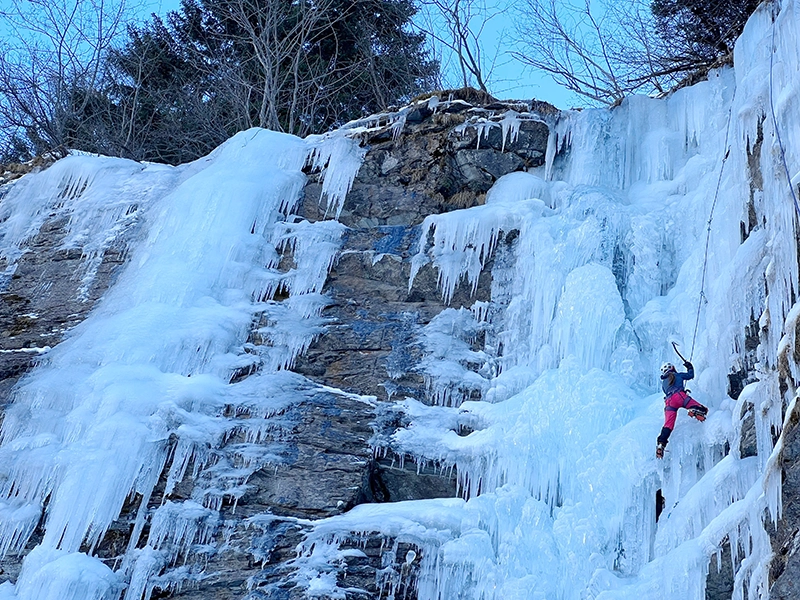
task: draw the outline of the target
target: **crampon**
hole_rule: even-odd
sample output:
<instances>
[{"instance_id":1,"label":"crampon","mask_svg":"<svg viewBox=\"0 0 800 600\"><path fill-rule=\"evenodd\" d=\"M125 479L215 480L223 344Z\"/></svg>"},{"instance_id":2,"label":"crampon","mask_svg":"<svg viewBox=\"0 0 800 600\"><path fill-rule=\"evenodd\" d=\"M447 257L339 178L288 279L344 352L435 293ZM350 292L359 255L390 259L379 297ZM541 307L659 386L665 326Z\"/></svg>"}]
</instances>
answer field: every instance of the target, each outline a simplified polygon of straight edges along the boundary
<instances>
[{"instance_id":1,"label":"crampon","mask_svg":"<svg viewBox=\"0 0 800 600\"><path fill-rule=\"evenodd\" d=\"M702 422L706 420L706 413L696 409L691 409L688 411L688 415L693 418L697 419L698 421Z\"/></svg>"}]
</instances>

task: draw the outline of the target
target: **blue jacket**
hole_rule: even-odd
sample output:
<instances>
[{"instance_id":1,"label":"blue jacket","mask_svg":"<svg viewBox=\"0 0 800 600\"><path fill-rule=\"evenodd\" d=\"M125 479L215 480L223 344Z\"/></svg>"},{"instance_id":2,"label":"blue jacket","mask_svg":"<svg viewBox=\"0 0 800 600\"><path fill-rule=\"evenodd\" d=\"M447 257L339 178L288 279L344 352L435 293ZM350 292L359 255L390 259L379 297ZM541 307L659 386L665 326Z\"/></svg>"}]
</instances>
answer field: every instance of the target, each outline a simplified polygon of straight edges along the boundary
<instances>
[{"instance_id":1,"label":"blue jacket","mask_svg":"<svg viewBox=\"0 0 800 600\"><path fill-rule=\"evenodd\" d=\"M693 379L694 375L693 367L689 367L686 373L672 372L661 376L662 382L662 388L666 397L670 396L676 392L684 390L684 382Z\"/></svg>"}]
</instances>

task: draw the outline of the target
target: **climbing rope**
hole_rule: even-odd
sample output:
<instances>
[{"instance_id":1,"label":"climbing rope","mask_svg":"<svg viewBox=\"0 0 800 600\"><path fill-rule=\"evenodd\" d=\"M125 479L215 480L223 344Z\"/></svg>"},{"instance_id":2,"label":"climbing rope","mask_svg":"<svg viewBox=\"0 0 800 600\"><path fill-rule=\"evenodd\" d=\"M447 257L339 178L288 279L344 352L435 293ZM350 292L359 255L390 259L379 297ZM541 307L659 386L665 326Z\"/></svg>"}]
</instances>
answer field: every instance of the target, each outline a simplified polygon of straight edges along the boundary
<instances>
[{"instance_id":1,"label":"climbing rope","mask_svg":"<svg viewBox=\"0 0 800 600\"><path fill-rule=\"evenodd\" d=\"M772 37L770 57L769 90L769 95L771 114L774 129L779 146L782 161L787 178L789 187L798 217L800 219L800 205L792 181L786 158L785 151L779 129L774 104L773 68L775 51L775 41L776 21L777 15L774 15L772 22Z\"/></svg>"},{"instance_id":2,"label":"climbing rope","mask_svg":"<svg viewBox=\"0 0 800 600\"><path fill-rule=\"evenodd\" d=\"M708 257L714 213L718 198L724 167L730 153L729 139L733 102L735 95L735 87L734 92L729 109L724 146L726 150L721 163L713 201L711 207L707 224L707 232L705 244L703 267L701 281L701 287L696 316L689 361L691 361L693 357L698 329L701 310L703 302L707 300L704 291L705 282L707 273Z\"/></svg>"},{"instance_id":3,"label":"climbing rope","mask_svg":"<svg viewBox=\"0 0 800 600\"><path fill-rule=\"evenodd\" d=\"M701 280L701 288L697 311L690 355L690 362L693 357L699 325L699 320L703 302L707 300L704 292L708 261L708 254L710 243L711 228L725 164L730 153L730 146L728 145L733 104L731 103L728 116L728 125L726 129L725 147L726 151L722 161L707 225L707 232L705 246L703 268ZM779 147L782 161L795 209L800 219L800 205L792 181L786 158L785 149L780 134L774 104L774 93L773 72L775 49L776 18L773 16L772 29L772 39L770 51L769 96L771 114L773 126Z\"/></svg>"}]
</instances>

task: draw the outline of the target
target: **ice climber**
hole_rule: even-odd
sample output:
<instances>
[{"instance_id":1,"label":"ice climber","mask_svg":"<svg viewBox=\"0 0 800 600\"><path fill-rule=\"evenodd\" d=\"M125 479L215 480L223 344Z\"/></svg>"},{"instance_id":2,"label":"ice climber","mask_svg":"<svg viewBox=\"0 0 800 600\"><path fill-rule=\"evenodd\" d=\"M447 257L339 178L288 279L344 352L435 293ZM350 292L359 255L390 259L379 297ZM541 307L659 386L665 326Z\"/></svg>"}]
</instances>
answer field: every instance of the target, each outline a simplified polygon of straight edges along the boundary
<instances>
[{"instance_id":1,"label":"ice climber","mask_svg":"<svg viewBox=\"0 0 800 600\"><path fill-rule=\"evenodd\" d=\"M673 364L665 363L661 368L661 376L662 386L665 396L665 422L657 441L656 457L663 458L665 448L676 421L677 413L680 408L686 408L690 417L695 418L699 421L705 421L708 409L690 397L684 387L684 382L693 379L694 375L693 365L688 361L683 363L687 370L687 373L679 373Z\"/></svg>"}]
</instances>

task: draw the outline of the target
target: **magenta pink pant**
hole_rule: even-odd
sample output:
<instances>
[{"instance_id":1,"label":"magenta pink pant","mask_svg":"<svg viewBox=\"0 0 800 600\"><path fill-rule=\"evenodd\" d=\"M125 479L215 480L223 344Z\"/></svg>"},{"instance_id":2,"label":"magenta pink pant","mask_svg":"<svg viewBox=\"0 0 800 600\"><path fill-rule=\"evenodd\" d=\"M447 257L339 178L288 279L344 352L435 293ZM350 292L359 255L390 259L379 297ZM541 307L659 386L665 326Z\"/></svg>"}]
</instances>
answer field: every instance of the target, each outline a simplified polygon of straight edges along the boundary
<instances>
[{"instance_id":1,"label":"magenta pink pant","mask_svg":"<svg viewBox=\"0 0 800 600\"><path fill-rule=\"evenodd\" d=\"M665 420L664 427L669 428L670 430L674 429L678 409L683 408L689 409L703 406L692 398L684 391L678 391L665 399Z\"/></svg>"}]
</instances>

